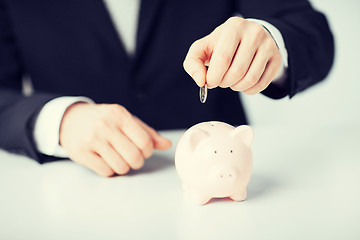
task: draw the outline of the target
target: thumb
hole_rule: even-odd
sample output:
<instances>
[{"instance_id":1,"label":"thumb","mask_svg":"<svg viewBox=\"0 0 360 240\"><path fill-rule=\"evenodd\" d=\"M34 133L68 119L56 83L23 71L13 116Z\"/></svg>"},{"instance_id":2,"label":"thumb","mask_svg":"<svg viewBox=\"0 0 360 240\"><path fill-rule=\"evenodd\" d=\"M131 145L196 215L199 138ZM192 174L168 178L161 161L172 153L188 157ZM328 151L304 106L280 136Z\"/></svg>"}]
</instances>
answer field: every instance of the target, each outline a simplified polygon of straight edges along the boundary
<instances>
[{"instance_id":1,"label":"thumb","mask_svg":"<svg viewBox=\"0 0 360 240\"><path fill-rule=\"evenodd\" d=\"M211 53L209 53L209 42L208 37L204 37L204 38L198 40L193 43L189 49L189 50L183 63L183 66L185 70L194 80L199 87L201 87L205 85L206 81L206 75L207 69L205 65L209 60L209 56L211 56Z\"/></svg>"},{"instance_id":2,"label":"thumb","mask_svg":"<svg viewBox=\"0 0 360 240\"><path fill-rule=\"evenodd\" d=\"M168 139L160 135L156 132L155 133L153 140L154 138L154 148L160 150L165 150L169 149L172 145L172 142Z\"/></svg>"}]
</instances>

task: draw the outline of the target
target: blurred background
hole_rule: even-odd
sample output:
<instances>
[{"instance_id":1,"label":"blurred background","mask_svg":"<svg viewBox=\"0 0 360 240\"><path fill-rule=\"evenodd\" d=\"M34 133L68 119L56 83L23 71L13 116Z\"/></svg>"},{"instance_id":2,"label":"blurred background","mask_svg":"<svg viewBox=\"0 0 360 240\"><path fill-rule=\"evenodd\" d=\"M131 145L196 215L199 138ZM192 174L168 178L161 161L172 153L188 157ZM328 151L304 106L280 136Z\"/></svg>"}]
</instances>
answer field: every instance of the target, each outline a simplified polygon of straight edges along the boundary
<instances>
[{"instance_id":1,"label":"blurred background","mask_svg":"<svg viewBox=\"0 0 360 240\"><path fill-rule=\"evenodd\" d=\"M296 95L292 99L286 98L279 100L272 100L260 94L252 96L242 96L248 115L250 121L253 126L274 125L289 125L314 127L327 125L335 127L343 124L354 127L354 131L358 132L360 138L360 27L360 0L346 0L342 1L334 0L311 0L312 5L326 15L334 36L335 42L335 59L333 67L330 73L325 80L305 91Z\"/></svg>"}]
</instances>

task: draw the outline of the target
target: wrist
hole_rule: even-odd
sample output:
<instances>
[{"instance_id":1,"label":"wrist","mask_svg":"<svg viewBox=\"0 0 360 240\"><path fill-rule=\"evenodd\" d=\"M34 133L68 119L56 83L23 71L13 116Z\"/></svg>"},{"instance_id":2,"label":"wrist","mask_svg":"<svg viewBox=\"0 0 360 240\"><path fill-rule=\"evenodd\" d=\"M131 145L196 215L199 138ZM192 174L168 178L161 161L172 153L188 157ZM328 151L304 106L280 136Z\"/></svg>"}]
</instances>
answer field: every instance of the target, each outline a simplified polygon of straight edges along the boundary
<instances>
[{"instance_id":1,"label":"wrist","mask_svg":"<svg viewBox=\"0 0 360 240\"><path fill-rule=\"evenodd\" d=\"M62 119L68 107L78 102L92 102L92 100L84 97L60 97L52 100L45 104L36 118L33 134L34 139L36 147L39 152L50 156L63 157L67 157L66 152L62 148L59 143L59 132Z\"/></svg>"},{"instance_id":2,"label":"wrist","mask_svg":"<svg viewBox=\"0 0 360 240\"><path fill-rule=\"evenodd\" d=\"M72 113L77 109L85 104L91 104L88 102L76 102L67 107L67 108L64 113L60 123L59 130L59 145L62 146L63 138L64 134L63 133L65 128L68 123L68 121L71 117Z\"/></svg>"}]
</instances>

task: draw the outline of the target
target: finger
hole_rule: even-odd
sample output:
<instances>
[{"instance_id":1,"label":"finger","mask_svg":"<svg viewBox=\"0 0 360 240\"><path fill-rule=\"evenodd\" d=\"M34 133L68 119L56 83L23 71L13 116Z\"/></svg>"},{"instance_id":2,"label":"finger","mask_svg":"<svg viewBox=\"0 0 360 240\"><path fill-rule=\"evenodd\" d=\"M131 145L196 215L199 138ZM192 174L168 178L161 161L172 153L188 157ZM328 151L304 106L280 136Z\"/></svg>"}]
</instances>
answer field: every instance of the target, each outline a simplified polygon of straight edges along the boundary
<instances>
[{"instance_id":1,"label":"finger","mask_svg":"<svg viewBox=\"0 0 360 240\"><path fill-rule=\"evenodd\" d=\"M224 88L229 87L233 85L239 81L245 76L248 71L248 70L256 52L258 45L254 42L252 38L247 37L249 38L244 37L241 42L235 54L233 61L225 75L220 84L221 85L219 86Z\"/></svg>"},{"instance_id":2,"label":"finger","mask_svg":"<svg viewBox=\"0 0 360 240\"><path fill-rule=\"evenodd\" d=\"M265 69L268 61L269 59L267 55L262 51L259 50L255 55L253 60L246 75L239 81L233 85L231 87L232 90L237 91L243 91L248 89L255 85L259 80Z\"/></svg>"},{"instance_id":3,"label":"finger","mask_svg":"<svg viewBox=\"0 0 360 240\"><path fill-rule=\"evenodd\" d=\"M105 135L105 139L107 134L114 134L110 131L116 132L121 131L125 135L126 135L129 140L133 142L133 143L142 153L144 158L148 158L152 154L153 150L153 142L151 138L147 132L135 121L134 116L130 113L123 107L119 105L113 105L106 111L109 111L109 117L113 119L112 124L109 131Z\"/></svg>"},{"instance_id":4,"label":"finger","mask_svg":"<svg viewBox=\"0 0 360 240\"><path fill-rule=\"evenodd\" d=\"M170 148L172 144L170 140L161 136L161 135L152 128L136 117L135 116L136 121L143 127L152 138L154 143L154 148L160 150L165 150Z\"/></svg>"},{"instance_id":5,"label":"finger","mask_svg":"<svg viewBox=\"0 0 360 240\"><path fill-rule=\"evenodd\" d=\"M114 149L109 143L105 142L98 142L100 143L96 145L94 149L97 154L118 174L123 175L129 172L130 168L121 155L116 151Z\"/></svg>"},{"instance_id":6,"label":"finger","mask_svg":"<svg viewBox=\"0 0 360 240\"><path fill-rule=\"evenodd\" d=\"M223 29L219 38L214 46L213 54L212 54L206 78L207 82L208 88L213 88L218 87L224 76L231 64L235 53L241 40L241 36L239 31L234 31L234 25L224 24Z\"/></svg>"},{"instance_id":7,"label":"finger","mask_svg":"<svg viewBox=\"0 0 360 240\"><path fill-rule=\"evenodd\" d=\"M267 88L274 78L276 74L279 70L281 66L281 58L278 59L272 58L268 63L266 68L263 74L258 82L252 87L246 90L243 92L250 95L258 93L262 91Z\"/></svg>"},{"instance_id":8,"label":"finger","mask_svg":"<svg viewBox=\"0 0 360 240\"><path fill-rule=\"evenodd\" d=\"M105 163L105 162L101 157L96 154L91 152L92 153L84 154L82 155L77 162L82 165L83 165L88 168L95 172L97 174L104 177L109 177L114 175L115 173L111 167Z\"/></svg>"},{"instance_id":9,"label":"finger","mask_svg":"<svg viewBox=\"0 0 360 240\"><path fill-rule=\"evenodd\" d=\"M144 158L147 158L151 156L154 148L153 141L151 137L141 125L135 120L134 116L131 115L126 119L119 125L121 130L134 145L140 150Z\"/></svg>"},{"instance_id":10,"label":"finger","mask_svg":"<svg viewBox=\"0 0 360 240\"><path fill-rule=\"evenodd\" d=\"M205 37L194 42L189 49L189 50L183 63L183 66L185 70L194 80L199 87L200 87L204 86L206 81L205 79L206 75L206 70L207 72L205 65L208 61L210 53L208 51L209 47L208 46L208 39L209 38Z\"/></svg>"},{"instance_id":11,"label":"finger","mask_svg":"<svg viewBox=\"0 0 360 240\"><path fill-rule=\"evenodd\" d=\"M110 133L108 135L110 140L110 144L123 158L126 163L133 169L140 169L144 164L144 156L140 149L126 136L117 129L115 129Z\"/></svg>"}]
</instances>

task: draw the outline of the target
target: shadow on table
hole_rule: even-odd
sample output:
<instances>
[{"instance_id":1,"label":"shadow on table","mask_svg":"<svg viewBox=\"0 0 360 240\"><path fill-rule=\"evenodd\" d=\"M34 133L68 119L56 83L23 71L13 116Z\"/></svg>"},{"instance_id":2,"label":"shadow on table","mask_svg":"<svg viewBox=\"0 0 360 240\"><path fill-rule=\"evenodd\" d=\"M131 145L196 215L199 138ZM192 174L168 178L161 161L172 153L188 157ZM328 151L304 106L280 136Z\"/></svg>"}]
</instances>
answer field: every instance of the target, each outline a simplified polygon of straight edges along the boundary
<instances>
[{"instance_id":1,"label":"shadow on table","mask_svg":"<svg viewBox=\"0 0 360 240\"><path fill-rule=\"evenodd\" d=\"M253 175L248 186L248 195L247 199L251 200L260 196L265 195L269 192L274 189L278 186L278 184L275 180L265 176L257 175Z\"/></svg>"},{"instance_id":2,"label":"shadow on table","mask_svg":"<svg viewBox=\"0 0 360 240\"><path fill-rule=\"evenodd\" d=\"M144 166L140 169L135 171L131 171L128 175L131 176L141 174L146 174L163 170L169 167L174 167L174 161L168 157L160 155L155 154L150 158L145 160L145 162Z\"/></svg>"}]
</instances>

